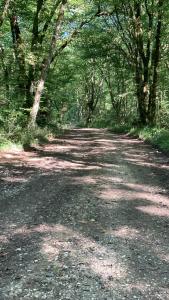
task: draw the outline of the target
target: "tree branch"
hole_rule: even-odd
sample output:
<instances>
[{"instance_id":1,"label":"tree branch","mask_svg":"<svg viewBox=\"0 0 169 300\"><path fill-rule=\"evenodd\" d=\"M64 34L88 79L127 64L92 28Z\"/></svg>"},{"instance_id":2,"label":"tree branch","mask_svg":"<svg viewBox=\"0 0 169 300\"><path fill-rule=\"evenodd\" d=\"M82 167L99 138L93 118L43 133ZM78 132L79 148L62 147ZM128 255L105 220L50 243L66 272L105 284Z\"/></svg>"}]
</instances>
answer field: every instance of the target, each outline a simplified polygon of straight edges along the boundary
<instances>
[{"instance_id":1,"label":"tree branch","mask_svg":"<svg viewBox=\"0 0 169 300\"><path fill-rule=\"evenodd\" d=\"M46 23L45 23L43 28L41 32L40 33L40 42L42 45L43 39L44 41L45 34L47 31L53 17L55 13L57 8L61 2L61 0L57 0L52 9L51 8L51 12L50 15L46 21Z\"/></svg>"}]
</instances>

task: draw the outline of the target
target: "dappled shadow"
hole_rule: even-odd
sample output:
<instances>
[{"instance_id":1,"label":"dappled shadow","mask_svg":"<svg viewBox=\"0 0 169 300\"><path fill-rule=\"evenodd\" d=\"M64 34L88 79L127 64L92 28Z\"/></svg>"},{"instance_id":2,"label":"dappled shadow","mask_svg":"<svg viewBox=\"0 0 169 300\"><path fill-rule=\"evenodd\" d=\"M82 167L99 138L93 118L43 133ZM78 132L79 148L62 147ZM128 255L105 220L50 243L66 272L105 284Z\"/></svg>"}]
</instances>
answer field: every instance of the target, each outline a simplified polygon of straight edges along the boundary
<instances>
[{"instance_id":1,"label":"dappled shadow","mask_svg":"<svg viewBox=\"0 0 169 300\"><path fill-rule=\"evenodd\" d=\"M1 170L2 178L1 186L7 182L21 186L17 193L4 194L1 216L1 232L0 236L1 246L0 255L2 292L5 299L35 299L35 294L39 300L47 295L47 299L134 299L168 299L169 293L169 256L169 231L168 162L168 158L157 153L149 146L139 141L123 136L112 135L104 130L75 130L32 153L18 153L9 158L4 156ZM3 174L3 169L8 171ZM12 186L8 189L12 192Z\"/></svg>"}]
</instances>

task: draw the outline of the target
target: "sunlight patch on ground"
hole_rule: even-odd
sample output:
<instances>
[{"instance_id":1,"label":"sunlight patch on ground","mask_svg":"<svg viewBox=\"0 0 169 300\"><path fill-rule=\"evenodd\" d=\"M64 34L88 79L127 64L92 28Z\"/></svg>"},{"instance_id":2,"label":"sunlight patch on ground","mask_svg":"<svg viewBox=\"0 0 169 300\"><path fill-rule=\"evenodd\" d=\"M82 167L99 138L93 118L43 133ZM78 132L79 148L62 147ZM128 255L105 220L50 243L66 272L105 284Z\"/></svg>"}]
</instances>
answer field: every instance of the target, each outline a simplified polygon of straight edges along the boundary
<instances>
[{"instance_id":1,"label":"sunlight patch on ground","mask_svg":"<svg viewBox=\"0 0 169 300\"><path fill-rule=\"evenodd\" d=\"M117 278L115 279L126 278L127 274L126 266L125 268L121 264L121 260L112 249L110 250L103 246L99 244L94 240L90 238L85 237L81 234L68 228L69 227L59 225L51 226L45 225L45 231L48 227L48 232L55 232L55 235L48 237L43 237L41 245L41 253L45 255L49 261L55 260L56 261L62 253L65 257L69 257L69 260L73 259L73 261L75 260L78 265L82 265L87 269L89 268L91 271L101 277L103 281L112 278L112 279Z\"/></svg>"},{"instance_id":2,"label":"sunlight patch on ground","mask_svg":"<svg viewBox=\"0 0 169 300\"><path fill-rule=\"evenodd\" d=\"M72 184L76 185L77 183L84 184L90 184L95 185L97 183L97 179L91 176L85 176L81 177L74 177L74 183Z\"/></svg>"},{"instance_id":3,"label":"sunlight patch on ground","mask_svg":"<svg viewBox=\"0 0 169 300\"><path fill-rule=\"evenodd\" d=\"M43 151L44 155L48 155L49 151L51 153L53 153L57 155L57 153L68 153L66 152L72 153L70 152L75 151L79 149L79 146L78 145L74 145L69 143L64 145L60 144L59 140L57 145L57 141L56 140L56 144L46 145L43 149Z\"/></svg>"},{"instance_id":4,"label":"sunlight patch on ground","mask_svg":"<svg viewBox=\"0 0 169 300\"><path fill-rule=\"evenodd\" d=\"M42 224L38 224L40 225L28 227L25 225L18 228L13 231L13 234L30 234L35 232L42 233L58 233L60 232L64 234L64 235L66 234L65 227L61 225L54 225Z\"/></svg>"},{"instance_id":5,"label":"sunlight patch on ground","mask_svg":"<svg viewBox=\"0 0 169 300\"><path fill-rule=\"evenodd\" d=\"M158 189L157 187L144 184L131 183L125 182L125 186L132 190L133 189L134 191L138 191L142 192L142 191L150 193L154 192L153 193L157 192L156 193L160 192L159 191L159 187Z\"/></svg>"},{"instance_id":6,"label":"sunlight patch on ground","mask_svg":"<svg viewBox=\"0 0 169 300\"><path fill-rule=\"evenodd\" d=\"M70 160L65 157L64 159L60 159L56 157L45 156L40 157L35 153L23 154L22 152L22 155L18 155L16 158L15 156L9 161L4 158L2 162L5 163L10 163L15 164L15 168L17 166L22 167L20 166L27 167L32 167L35 169L50 171L65 170L69 169L70 170L78 170L83 169L87 170L100 169L103 167L96 164L98 163L93 163L92 165L89 163L82 160L78 160L75 156L75 160L71 159ZM18 160L22 162L19 166L16 162L18 162Z\"/></svg>"},{"instance_id":7,"label":"sunlight patch on ground","mask_svg":"<svg viewBox=\"0 0 169 300\"><path fill-rule=\"evenodd\" d=\"M112 177L106 176L106 180L107 182L116 183L123 183L123 178L121 178L117 176L110 176ZM101 176L99 177L105 181L105 177L101 177Z\"/></svg>"},{"instance_id":8,"label":"sunlight patch on ground","mask_svg":"<svg viewBox=\"0 0 169 300\"><path fill-rule=\"evenodd\" d=\"M142 143L143 145L143 141L142 141L135 139L136 140L132 139L127 138L129 137L125 138L124 134L122 137L118 137L120 136L115 134L114 137L113 144L119 144L117 143L124 145L122 144L129 145L133 148L135 145L139 145L139 147ZM114 136L111 134L110 137L111 138Z\"/></svg>"},{"instance_id":9,"label":"sunlight patch on ground","mask_svg":"<svg viewBox=\"0 0 169 300\"><path fill-rule=\"evenodd\" d=\"M56 239L57 240L53 239L52 241L50 240L52 239L47 237L43 239L43 245L42 243L41 253L47 255L48 260L50 261L58 259L59 254L61 249L61 244L62 246L61 242L60 242Z\"/></svg>"},{"instance_id":10,"label":"sunlight patch on ground","mask_svg":"<svg viewBox=\"0 0 169 300\"><path fill-rule=\"evenodd\" d=\"M2 180L8 182L27 182L27 179L23 177L20 177L15 176L11 177L1 177Z\"/></svg>"},{"instance_id":11,"label":"sunlight patch on ground","mask_svg":"<svg viewBox=\"0 0 169 300\"><path fill-rule=\"evenodd\" d=\"M169 254L164 255L166 254L160 254L158 255L160 259L165 261L165 262L169 263Z\"/></svg>"},{"instance_id":12,"label":"sunlight patch on ground","mask_svg":"<svg viewBox=\"0 0 169 300\"><path fill-rule=\"evenodd\" d=\"M147 282L141 281L143 282L139 282L134 284L135 283L129 284L128 284L126 288L128 291L129 292L130 292L134 289L136 289L142 292L143 291L144 291L149 288L151 288L151 284L148 284Z\"/></svg>"},{"instance_id":13,"label":"sunlight patch on ground","mask_svg":"<svg viewBox=\"0 0 169 300\"><path fill-rule=\"evenodd\" d=\"M111 229L107 231L106 230L106 234L113 236L119 237L121 238L136 239L141 236L140 235L140 234L139 230L132 228L127 227L129 226L120 226L119 228L115 229L116 230Z\"/></svg>"},{"instance_id":14,"label":"sunlight patch on ground","mask_svg":"<svg viewBox=\"0 0 169 300\"><path fill-rule=\"evenodd\" d=\"M134 163L135 165L147 167L151 168L164 169L169 170L169 165L165 164L154 163L152 162L147 162L143 159L139 159L138 161L138 158L127 158L126 161L129 162Z\"/></svg>"},{"instance_id":15,"label":"sunlight patch on ground","mask_svg":"<svg viewBox=\"0 0 169 300\"><path fill-rule=\"evenodd\" d=\"M0 243L3 243L4 244L9 242L9 238L8 240L7 236L3 235L0 235Z\"/></svg>"},{"instance_id":16,"label":"sunlight patch on ground","mask_svg":"<svg viewBox=\"0 0 169 300\"><path fill-rule=\"evenodd\" d=\"M167 208L163 208L158 206L150 205L148 206L140 206L136 207L136 209L142 212L153 216L168 217L169 217L169 209Z\"/></svg>"},{"instance_id":17,"label":"sunlight patch on ground","mask_svg":"<svg viewBox=\"0 0 169 300\"><path fill-rule=\"evenodd\" d=\"M127 271L122 268L119 263L120 262L117 262L115 258L112 257L111 259L107 258L108 259L101 259L94 257L90 259L89 258L90 266L91 270L93 271L103 279L104 281L117 279L124 278L127 276ZM88 263L88 260L87 261Z\"/></svg>"},{"instance_id":18,"label":"sunlight patch on ground","mask_svg":"<svg viewBox=\"0 0 169 300\"><path fill-rule=\"evenodd\" d=\"M160 205L169 207L169 197L165 196L165 195L149 193L145 191L140 192L127 190L128 189L120 188L120 185L119 188L108 188L108 187L99 194L100 198L104 200L115 201L115 200L118 201L122 200L131 201L143 200L153 202Z\"/></svg>"}]
</instances>

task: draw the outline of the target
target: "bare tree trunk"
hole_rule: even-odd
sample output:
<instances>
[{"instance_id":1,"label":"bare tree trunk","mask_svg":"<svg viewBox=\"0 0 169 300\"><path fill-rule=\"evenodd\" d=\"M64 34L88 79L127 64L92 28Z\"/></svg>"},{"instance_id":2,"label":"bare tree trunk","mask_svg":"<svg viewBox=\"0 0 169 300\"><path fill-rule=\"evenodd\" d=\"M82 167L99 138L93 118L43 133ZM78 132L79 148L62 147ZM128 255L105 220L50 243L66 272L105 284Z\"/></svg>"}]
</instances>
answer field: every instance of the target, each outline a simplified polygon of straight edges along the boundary
<instances>
[{"instance_id":1,"label":"bare tree trunk","mask_svg":"<svg viewBox=\"0 0 169 300\"><path fill-rule=\"evenodd\" d=\"M37 115L39 110L40 102L41 95L44 89L45 80L45 76L42 77L37 86L36 92L34 100L34 102L30 115L31 120L30 121L30 127L35 127L36 119Z\"/></svg>"}]
</instances>

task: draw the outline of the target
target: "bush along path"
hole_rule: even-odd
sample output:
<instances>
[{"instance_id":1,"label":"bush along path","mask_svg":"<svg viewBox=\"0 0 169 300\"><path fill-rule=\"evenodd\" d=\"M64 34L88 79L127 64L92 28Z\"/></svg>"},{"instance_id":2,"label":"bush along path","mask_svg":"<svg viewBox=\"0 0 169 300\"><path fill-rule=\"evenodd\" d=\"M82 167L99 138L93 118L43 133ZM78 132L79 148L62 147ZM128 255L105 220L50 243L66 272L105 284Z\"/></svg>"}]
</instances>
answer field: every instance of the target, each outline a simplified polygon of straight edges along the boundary
<instances>
[{"instance_id":1,"label":"bush along path","mask_svg":"<svg viewBox=\"0 0 169 300\"><path fill-rule=\"evenodd\" d=\"M160 299L165 300L169 299L169 184L169 159L142 142L122 135L111 134L105 130L81 129L69 131L63 136L32 152L1 152L0 213L0 300L22 299L75 300L85 300Z\"/></svg>"}]
</instances>

